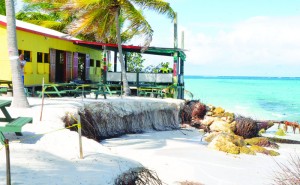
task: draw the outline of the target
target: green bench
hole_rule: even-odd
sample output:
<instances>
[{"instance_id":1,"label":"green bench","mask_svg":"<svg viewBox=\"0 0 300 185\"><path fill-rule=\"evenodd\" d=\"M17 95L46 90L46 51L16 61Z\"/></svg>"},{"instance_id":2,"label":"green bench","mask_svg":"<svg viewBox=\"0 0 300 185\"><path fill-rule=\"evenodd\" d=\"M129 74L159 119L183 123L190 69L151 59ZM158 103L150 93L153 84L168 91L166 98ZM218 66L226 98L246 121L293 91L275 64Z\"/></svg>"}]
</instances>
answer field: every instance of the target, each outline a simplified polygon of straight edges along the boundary
<instances>
[{"instance_id":1,"label":"green bench","mask_svg":"<svg viewBox=\"0 0 300 185\"><path fill-rule=\"evenodd\" d=\"M22 136L21 130L24 125L28 123L32 123L32 117L19 117L15 119L14 119L6 124L5 126L0 126L0 131L3 132L16 132L14 133L18 136Z\"/></svg>"},{"instance_id":2,"label":"green bench","mask_svg":"<svg viewBox=\"0 0 300 185\"><path fill-rule=\"evenodd\" d=\"M1 87L0 90L0 94L2 93L6 93L5 94L8 92L8 88L6 87Z\"/></svg>"},{"instance_id":3,"label":"green bench","mask_svg":"<svg viewBox=\"0 0 300 185\"><path fill-rule=\"evenodd\" d=\"M62 91L44 91L44 94L48 95L52 94L53 95L59 95L57 96L61 97L63 93L64 94L68 93L64 90ZM42 91L37 91L37 93L39 96L40 98L42 95Z\"/></svg>"},{"instance_id":4,"label":"green bench","mask_svg":"<svg viewBox=\"0 0 300 185\"><path fill-rule=\"evenodd\" d=\"M79 90L74 90L70 91L74 94L74 98L75 98L83 94L84 98L86 98L86 94L90 94L91 92L91 90L85 90L77 89Z\"/></svg>"},{"instance_id":5,"label":"green bench","mask_svg":"<svg viewBox=\"0 0 300 185\"><path fill-rule=\"evenodd\" d=\"M97 99L99 94L102 94L104 97L104 99L108 99L106 98L106 94L110 94L111 93L101 90L95 90L91 91L95 94L95 99Z\"/></svg>"},{"instance_id":6,"label":"green bench","mask_svg":"<svg viewBox=\"0 0 300 185\"><path fill-rule=\"evenodd\" d=\"M110 90L110 94L109 92L110 95L115 94L119 95L119 97L122 93L121 92L123 91L119 90Z\"/></svg>"}]
</instances>

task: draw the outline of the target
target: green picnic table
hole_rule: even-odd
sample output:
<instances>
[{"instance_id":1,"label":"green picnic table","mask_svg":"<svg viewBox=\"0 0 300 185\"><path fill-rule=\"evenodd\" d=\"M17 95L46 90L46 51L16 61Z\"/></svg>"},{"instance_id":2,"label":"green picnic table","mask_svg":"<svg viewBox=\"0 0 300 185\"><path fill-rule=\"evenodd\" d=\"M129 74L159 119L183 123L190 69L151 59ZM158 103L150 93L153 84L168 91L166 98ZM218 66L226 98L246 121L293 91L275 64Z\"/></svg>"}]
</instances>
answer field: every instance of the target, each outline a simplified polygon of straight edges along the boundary
<instances>
[{"instance_id":1,"label":"green picnic table","mask_svg":"<svg viewBox=\"0 0 300 185\"><path fill-rule=\"evenodd\" d=\"M42 91L37 91L37 92L39 95L39 97L42 97L42 93L43 93L49 96L50 95L56 95L60 97L62 97L62 95L67 93L66 87L73 85L69 83L61 83L59 84L44 84L44 88L43 86Z\"/></svg>"},{"instance_id":2,"label":"green picnic table","mask_svg":"<svg viewBox=\"0 0 300 185\"><path fill-rule=\"evenodd\" d=\"M165 97L165 92L162 90L168 87L166 86L140 86L138 89L138 96L156 96L154 95L161 97L161 98Z\"/></svg>"},{"instance_id":3,"label":"green picnic table","mask_svg":"<svg viewBox=\"0 0 300 185\"><path fill-rule=\"evenodd\" d=\"M122 93L122 85L118 84L106 84L106 87L110 95L115 94L121 95Z\"/></svg>"},{"instance_id":4,"label":"green picnic table","mask_svg":"<svg viewBox=\"0 0 300 185\"><path fill-rule=\"evenodd\" d=\"M28 123L32 123L32 117L24 117L12 118L6 108L7 107L11 105L11 101L9 100L0 100L0 108L4 116L5 117L0 117L0 122L1 122L6 125L1 125L0 128L0 132L15 132L17 136L22 136L21 129L24 125Z\"/></svg>"},{"instance_id":5,"label":"green picnic table","mask_svg":"<svg viewBox=\"0 0 300 185\"><path fill-rule=\"evenodd\" d=\"M12 81L4 80L0 80L0 85L4 85L2 84L9 86L7 87L11 89L12 87Z\"/></svg>"},{"instance_id":6,"label":"green picnic table","mask_svg":"<svg viewBox=\"0 0 300 185\"><path fill-rule=\"evenodd\" d=\"M95 99L97 99L99 94L102 94L104 97L104 99L108 99L106 98L106 94L111 94L110 90L107 85L102 83L98 83L97 85L96 83L96 90L93 91L93 92L95 95Z\"/></svg>"},{"instance_id":7,"label":"green picnic table","mask_svg":"<svg viewBox=\"0 0 300 185\"><path fill-rule=\"evenodd\" d=\"M84 97L85 98L86 98L86 94L90 94L92 92L91 89L91 85L89 84L75 84L77 85L72 88L74 89L67 90L67 92L72 93L74 94L74 98L76 98L78 96L82 94Z\"/></svg>"}]
</instances>

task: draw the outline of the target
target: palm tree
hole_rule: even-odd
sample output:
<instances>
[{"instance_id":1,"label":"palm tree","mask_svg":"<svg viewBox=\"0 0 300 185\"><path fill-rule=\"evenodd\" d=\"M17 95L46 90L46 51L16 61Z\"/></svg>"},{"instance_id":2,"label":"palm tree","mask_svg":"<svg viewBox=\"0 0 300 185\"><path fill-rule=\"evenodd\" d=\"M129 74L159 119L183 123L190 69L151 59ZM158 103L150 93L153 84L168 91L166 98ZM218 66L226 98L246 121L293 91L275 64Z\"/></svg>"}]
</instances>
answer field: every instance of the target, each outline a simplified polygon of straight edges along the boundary
<instances>
[{"instance_id":1,"label":"palm tree","mask_svg":"<svg viewBox=\"0 0 300 185\"><path fill-rule=\"evenodd\" d=\"M137 34L141 34L145 35L144 50L149 46L152 39L153 31L141 11L147 9L155 11L162 14L167 14L169 18L174 19L175 13L168 3L163 0L26 0L27 2L36 3L34 2L43 3L51 3L56 7L51 10L54 11L67 11L73 15L77 15L68 27L68 32L73 35L94 35L96 41L102 41L106 38L110 37L112 33L111 31L114 26L116 31L119 54L119 59L121 66L123 85L125 95L131 95L126 76L126 71L123 59L121 42L122 44L120 24L120 15L124 16L129 23L126 31L125 32ZM137 10L136 7L139 7L141 10Z\"/></svg>"},{"instance_id":2,"label":"palm tree","mask_svg":"<svg viewBox=\"0 0 300 185\"><path fill-rule=\"evenodd\" d=\"M16 33L16 29L15 12L14 7L13 0L5 0L6 8L7 28L8 48L9 52L10 62L12 73L13 93L13 97L12 106L15 107L29 107L29 104L24 91L24 85L22 81L20 63L19 65L18 55L17 38Z\"/></svg>"}]
</instances>

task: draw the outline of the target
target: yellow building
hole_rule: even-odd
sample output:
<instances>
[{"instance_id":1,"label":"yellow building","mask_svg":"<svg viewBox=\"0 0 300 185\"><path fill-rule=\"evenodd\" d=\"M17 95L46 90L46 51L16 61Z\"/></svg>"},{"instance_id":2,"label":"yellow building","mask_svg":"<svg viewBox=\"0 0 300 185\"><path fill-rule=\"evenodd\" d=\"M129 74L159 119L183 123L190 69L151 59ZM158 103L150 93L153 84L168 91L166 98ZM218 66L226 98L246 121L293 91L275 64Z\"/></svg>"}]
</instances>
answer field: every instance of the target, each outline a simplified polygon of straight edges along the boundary
<instances>
[{"instance_id":1,"label":"yellow building","mask_svg":"<svg viewBox=\"0 0 300 185\"><path fill-rule=\"evenodd\" d=\"M29 86L34 85L41 85L43 77L46 83L68 82L72 80L78 79L86 81L90 80L93 81L99 81L101 73L101 67L102 53L100 50L74 44L74 41L79 40L79 39L72 37L60 32L32 24L17 20L16 23L18 48L19 50L19 54L23 53L26 61L27 61L24 69L25 81L25 85ZM0 15L0 41L1 45L0 50L0 80L11 80L12 76L11 75L10 63L8 54L7 41L6 18L5 16Z\"/></svg>"}]
</instances>

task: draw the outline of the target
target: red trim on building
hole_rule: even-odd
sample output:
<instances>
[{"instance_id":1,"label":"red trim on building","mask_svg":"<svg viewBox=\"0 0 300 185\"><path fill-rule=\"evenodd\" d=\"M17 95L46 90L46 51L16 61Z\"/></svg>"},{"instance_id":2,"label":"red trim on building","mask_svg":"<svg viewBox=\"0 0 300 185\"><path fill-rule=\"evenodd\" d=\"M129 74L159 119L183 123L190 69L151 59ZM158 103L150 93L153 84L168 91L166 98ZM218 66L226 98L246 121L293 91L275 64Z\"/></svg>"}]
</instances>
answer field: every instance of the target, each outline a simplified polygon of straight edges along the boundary
<instances>
[{"instance_id":1,"label":"red trim on building","mask_svg":"<svg viewBox=\"0 0 300 185\"><path fill-rule=\"evenodd\" d=\"M95 42L86 41L74 40L73 43L78 44L83 44L88 45L99 46L103 47L104 46L109 47L118 48L118 45L116 44L110 44ZM122 48L127 49L140 50L143 48L140 46L126 45L122 45Z\"/></svg>"},{"instance_id":2,"label":"red trim on building","mask_svg":"<svg viewBox=\"0 0 300 185\"><path fill-rule=\"evenodd\" d=\"M29 33L33 33L34 34L48 37L52 38L61 39L59 40L64 40L72 42L76 40L74 40L65 38L53 35L40 32L32 30L25 28L21 28L23 27L16 26L16 29L20 31L24 31ZM0 25L2 25L6 27L7 25L7 23L2 21L0 21Z\"/></svg>"}]
</instances>

